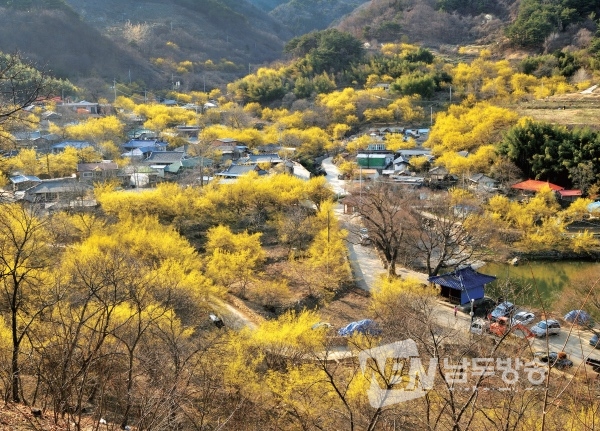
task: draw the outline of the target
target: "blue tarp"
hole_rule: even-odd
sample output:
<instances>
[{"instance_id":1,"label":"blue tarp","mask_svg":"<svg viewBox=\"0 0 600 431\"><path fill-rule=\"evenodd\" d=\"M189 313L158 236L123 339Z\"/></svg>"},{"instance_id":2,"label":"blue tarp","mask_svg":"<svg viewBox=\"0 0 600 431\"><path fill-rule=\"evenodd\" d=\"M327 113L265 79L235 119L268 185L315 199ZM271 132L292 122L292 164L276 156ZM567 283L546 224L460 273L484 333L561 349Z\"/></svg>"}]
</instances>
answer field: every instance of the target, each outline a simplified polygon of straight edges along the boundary
<instances>
[{"instance_id":1,"label":"blue tarp","mask_svg":"<svg viewBox=\"0 0 600 431\"><path fill-rule=\"evenodd\" d=\"M582 310L572 310L565 315L564 318L567 322L583 325L589 323L591 319L590 315L586 312Z\"/></svg>"},{"instance_id":2,"label":"blue tarp","mask_svg":"<svg viewBox=\"0 0 600 431\"><path fill-rule=\"evenodd\" d=\"M591 203L587 206L587 210L590 212L593 212L600 211L600 202L596 201Z\"/></svg>"},{"instance_id":3,"label":"blue tarp","mask_svg":"<svg viewBox=\"0 0 600 431\"><path fill-rule=\"evenodd\" d=\"M364 319L359 321L353 322L349 324L345 327L338 330L338 334L341 336L349 336L355 333L367 334L376 335L382 332L378 329L376 324L373 320L369 319Z\"/></svg>"}]
</instances>

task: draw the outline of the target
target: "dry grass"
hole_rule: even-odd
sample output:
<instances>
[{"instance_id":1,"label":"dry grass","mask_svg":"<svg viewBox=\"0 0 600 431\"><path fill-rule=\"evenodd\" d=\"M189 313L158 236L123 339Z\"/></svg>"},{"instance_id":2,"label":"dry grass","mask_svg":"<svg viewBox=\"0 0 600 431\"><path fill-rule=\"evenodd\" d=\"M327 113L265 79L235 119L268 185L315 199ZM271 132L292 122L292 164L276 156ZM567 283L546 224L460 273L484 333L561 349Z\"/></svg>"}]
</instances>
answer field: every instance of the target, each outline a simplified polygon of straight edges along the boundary
<instances>
[{"instance_id":1,"label":"dry grass","mask_svg":"<svg viewBox=\"0 0 600 431\"><path fill-rule=\"evenodd\" d=\"M341 293L330 303L319 311L323 320L331 323L334 328L341 328L351 322L371 317L371 313L369 309L369 294L357 287L352 287Z\"/></svg>"},{"instance_id":2,"label":"dry grass","mask_svg":"<svg viewBox=\"0 0 600 431\"><path fill-rule=\"evenodd\" d=\"M584 95L580 93L573 93L565 95L557 96L543 100L537 100L521 103L512 107L520 116L528 116L537 121L559 124L571 127L582 127L586 126L595 129L599 129L598 119L600 116L600 92L596 92L588 95Z\"/></svg>"},{"instance_id":3,"label":"dry grass","mask_svg":"<svg viewBox=\"0 0 600 431\"><path fill-rule=\"evenodd\" d=\"M52 415L50 411L44 412L41 418L35 418L31 412L31 408L23 405L10 403L0 403L0 431L65 431L74 429L73 424L69 427L65 420L60 420L58 424L55 424ZM97 429L97 424L91 417L87 417L82 420L81 427L81 431L91 431ZM116 430L121 428L116 424L109 423L103 427L107 430Z\"/></svg>"}]
</instances>

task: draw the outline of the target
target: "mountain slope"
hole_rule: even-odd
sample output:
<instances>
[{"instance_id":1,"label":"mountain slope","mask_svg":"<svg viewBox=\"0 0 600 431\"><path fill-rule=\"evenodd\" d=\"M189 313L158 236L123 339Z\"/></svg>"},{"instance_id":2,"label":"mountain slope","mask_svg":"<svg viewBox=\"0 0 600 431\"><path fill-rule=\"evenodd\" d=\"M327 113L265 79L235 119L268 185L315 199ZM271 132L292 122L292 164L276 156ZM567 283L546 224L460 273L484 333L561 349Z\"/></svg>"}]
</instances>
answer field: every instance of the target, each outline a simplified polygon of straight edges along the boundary
<instances>
[{"instance_id":1,"label":"mountain slope","mask_svg":"<svg viewBox=\"0 0 600 431\"><path fill-rule=\"evenodd\" d=\"M211 88L229 82L261 64L270 62L281 57L283 43L292 36L284 26L253 5L243 0L147 0L24 0L19 2L0 0L0 46L3 51L18 51L40 65L44 65L58 75L75 81L94 78L101 82L137 82L138 87L169 89L174 79L182 83L183 90Z\"/></svg>"},{"instance_id":2,"label":"mountain slope","mask_svg":"<svg viewBox=\"0 0 600 431\"><path fill-rule=\"evenodd\" d=\"M288 0L248 0L248 2L254 5L260 9L269 12L274 9L278 6L284 4L288 2Z\"/></svg>"},{"instance_id":3,"label":"mountain slope","mask_svg":"<svg viewBox=\"0 0 600 431\"><path fill-rule=\"evenodd\" d=\"M124 70L130 70L145 81L155 81L159 74L142 58L134 52L115 43L77 18L74 13L59 9L26 11L11 9L0 9L0 45L5 52L20 51L25 56L40 66L48 68L57 76L65 78L98 77L111 80L123 74Z\"/></svg>"},{"instance_id":4,"label":"mountain slope","mask_svg":"<svg viewBox=\"0 0 600 431\"><path fill-rule=\"evenodd\" d=\"M271 11L269 15L286 25L295 36L301 35L316 30L321 30L326 28L344 16L352 12L358 7L369 2L365 0L292 0L278 6Z\"/></svg>"},{"instance_id":5,"label":"mountain slope","mask_svg":"<svg viewBox=\"0 0 600 431\"><path fill-rule=\"evenodd\" d=\"M436 0L372 0L356 10L341 21L337 28L351 33L366 40L382 42L404 40L413 43L420 43L430 46L438 47L445 44L459 44L472 43L480 39L494 38L508 21L511 9L518 0L472 1L467 0L459 2ZM440 7L444 4L448 7L447 11ZM473 7L468 7L467 3L473 3ZM460 6L457 11L455 5Z\"/></svg>"},{"instance_id":6,"label":"mountain slope","mask_svg":"<svg viewBox=\"0 0 600 431\"><path fill-rule=\"evenodd\" d=\"M172 74L183 75L177 64L184 61L191 61L194 65L195 76L178 76L187 89L197 88L199 82L208 79L212 85L221 84L247 71L249 64L260 64L275 60L280 57L284 41L291 36L285 28L265 13L244 0L205 0L201 2L193 0L66 0L85 20L120 43L135 47L143 56L152 61L158 58L167 60L161 65L168 82ZM201 66L209 60L218 66L211 68ZM132 38L132 26L138 26L141 30ZM226 60L226 66L218 67L220 60ZM201 77L198 72L207 75Z\"/></svg>"}]
</instances>

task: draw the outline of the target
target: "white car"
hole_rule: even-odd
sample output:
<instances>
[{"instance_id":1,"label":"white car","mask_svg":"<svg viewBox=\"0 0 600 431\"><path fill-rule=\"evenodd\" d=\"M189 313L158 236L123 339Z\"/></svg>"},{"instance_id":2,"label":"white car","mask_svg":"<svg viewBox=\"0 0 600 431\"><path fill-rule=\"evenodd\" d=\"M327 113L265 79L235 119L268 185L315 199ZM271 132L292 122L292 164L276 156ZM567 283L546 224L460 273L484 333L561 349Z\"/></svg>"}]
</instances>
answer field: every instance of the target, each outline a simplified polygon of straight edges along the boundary
<instances>
[{"instance_id":1,"label":"white car","mask_svg":"<svg viewBox=\"0 0 600 431\"><path fill-rule=\"evenodd\" d=\"M560 332L560 324L557 320L543 320L539 322L530 329L535 335L537 337L544 337L546 334L551 335L558 335Z\"/></svg>"},{"instance_id":2,"label":"white car","mask_svg":"<svg viewBox=\"0 0 600 431\"><path fill-rule=\"evenodd\" d=\"M474 334L481 335L489 331L490 326L488 321L483 319L475 319L472 323L470 328L470 332Z\"/></svg>"},{"instance_id":3,"label":"white car","mask_svg":"<svg viewBox=\"0 0 600 431\"><path fill-rule=\"evenodd\" d=\"M513 326L519 324L523 325L527 325L531 323L535 318L535 317L534 313L526 311L520 311L514 315L511 321L511 325Z\"/></svg>"}]
</instances>

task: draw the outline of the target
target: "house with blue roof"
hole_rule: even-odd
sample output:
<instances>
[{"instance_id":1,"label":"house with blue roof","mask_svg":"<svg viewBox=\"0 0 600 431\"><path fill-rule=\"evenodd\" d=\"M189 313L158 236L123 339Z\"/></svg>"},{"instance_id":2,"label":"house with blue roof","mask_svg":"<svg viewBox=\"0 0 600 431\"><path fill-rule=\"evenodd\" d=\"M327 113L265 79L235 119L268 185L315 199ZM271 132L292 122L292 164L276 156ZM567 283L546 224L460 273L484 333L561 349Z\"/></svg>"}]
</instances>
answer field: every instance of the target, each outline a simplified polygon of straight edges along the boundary
<instances>
[{"instance_id":1,"label":"house with blue roof","mask_svg":"<svg viewBox=\"0 0 600 431\"><path fill-rule=\"evenodd\" d=\"M41 182L41 179L36 176L30 175L25 175L19 174L10 177L9 180L12 185L13 191L20 191L25 190Z\"/></svg>"},{"instance_id":2,"label":"house with blue roof","mask_svg":"<svg viewBox=\"0 0 600 431\"><path fill-rule=\"evenodd\" d=\"M158 140L136 139L132 139L126 143L122 145L122 148L129 151L136 149L151 148L155 151L166 151L167 143Z\"/></svg>"},{"instance_id":3,"label":"house with blue roof","mask_svg":"<svg viewBox=\"0 0 600 431\"><path fill-rule=\"evenodd\" d=\"M480 299L484 297L484 293L485 285L495 280L496 277L480 273L475 270L470 266L457 269L453 272L436 276L432 276L428 278L429 282L440 286L440 295L453 303L457 303L460 305L469 303L472 300Z\"/></svg>"},{"instance_id":4,"label":"house with blue roof","mask_svg":"<svg viewBox=\"0 0 600 431\"><path fill-rule=\"evenodd\" d=\"M121 155L133 159L142 160L147 158L153 153L162 152L166 151L167 143L157 140L136 139L132 139L126 143L122 145L122 148L127 151Z\"/></svg>"}]
</instances>

